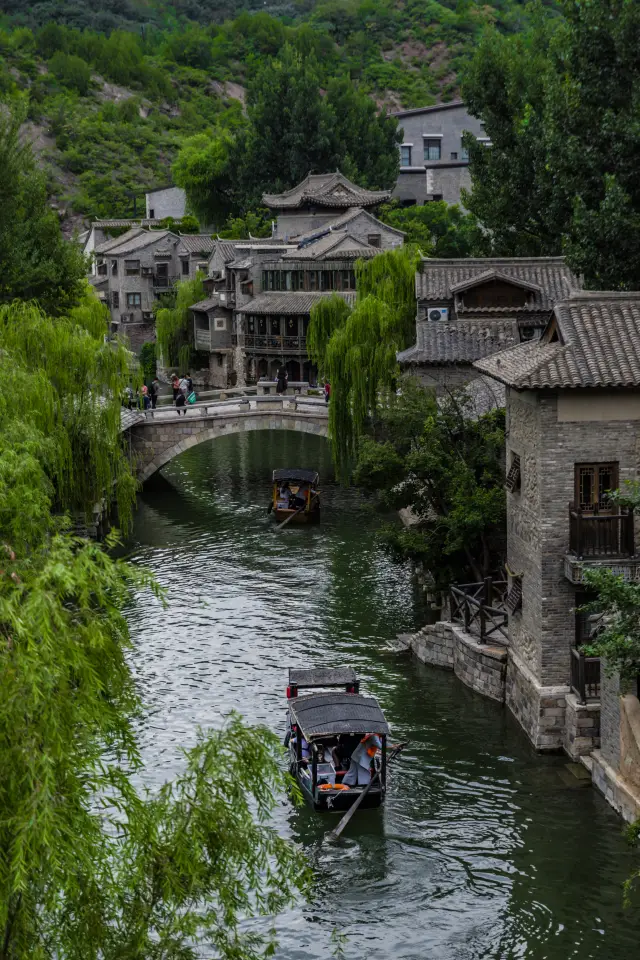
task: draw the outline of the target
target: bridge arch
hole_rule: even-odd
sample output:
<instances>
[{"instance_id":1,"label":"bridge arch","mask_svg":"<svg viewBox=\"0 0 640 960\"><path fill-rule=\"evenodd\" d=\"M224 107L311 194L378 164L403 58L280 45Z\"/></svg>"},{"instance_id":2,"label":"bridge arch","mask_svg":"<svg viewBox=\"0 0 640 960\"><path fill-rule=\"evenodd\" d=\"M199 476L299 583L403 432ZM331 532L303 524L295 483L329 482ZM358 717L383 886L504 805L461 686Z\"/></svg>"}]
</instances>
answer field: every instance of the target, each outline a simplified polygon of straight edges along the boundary
<instances>
[{"instance_id":1,"label":"bridge arch","mask_svg":"<svg viewBox=\"0 0 640 960\"><path fill-rule=\"evenodd\" d=\"M228 435L261 430L286 430L328 437L328 415L323 401L308 401L304 398L266 398L250 400L230 401L207 404L196 404L184 415L178 416L173 408L155 410L153 416L130 427L131 453L135 461L138 478L143 482L175 457L196 445Z\"/></svg>"}]
</instances>

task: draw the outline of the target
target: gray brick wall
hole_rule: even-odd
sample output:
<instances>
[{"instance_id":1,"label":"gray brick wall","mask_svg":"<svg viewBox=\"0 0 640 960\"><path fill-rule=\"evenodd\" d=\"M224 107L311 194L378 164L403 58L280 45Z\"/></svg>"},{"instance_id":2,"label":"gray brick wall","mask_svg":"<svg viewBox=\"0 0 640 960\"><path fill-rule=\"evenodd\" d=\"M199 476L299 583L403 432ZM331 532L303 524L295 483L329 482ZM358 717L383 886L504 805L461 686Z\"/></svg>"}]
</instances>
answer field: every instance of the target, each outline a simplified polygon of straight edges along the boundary
<instances>
[{"instance_id":1,"label":"gray brick wall","mask_svg":"<svg viewBox=\"0 0 640 960\"><path fill-rule=\"evenodd\" d=\"M460 364L426 364L417 366L408 366L404 372L417 378L421 385L430 389L435 389L437 394L463 386L475 379L480 375L471 364L458 363Z\"/></svg>"}]
</instances>

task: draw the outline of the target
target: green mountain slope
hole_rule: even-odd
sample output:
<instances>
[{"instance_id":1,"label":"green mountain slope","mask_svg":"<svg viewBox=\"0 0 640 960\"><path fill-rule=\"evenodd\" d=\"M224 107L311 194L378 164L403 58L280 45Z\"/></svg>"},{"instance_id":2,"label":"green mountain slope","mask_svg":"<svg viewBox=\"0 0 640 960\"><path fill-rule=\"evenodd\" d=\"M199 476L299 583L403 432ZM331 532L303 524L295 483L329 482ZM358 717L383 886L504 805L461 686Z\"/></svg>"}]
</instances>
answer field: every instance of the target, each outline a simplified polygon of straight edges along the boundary
<instances>
[{"instance_id":1,"label":"green mountain slope","mask_svg":"<svg viewBox=\"0 0 640 960\"><path fill-rule=\"evenodd\" d=\"M130 215L146 189L170 181L170 167L185 137L240 122L246 87L265 58L276 55L286 42L317 55L324 79L344 74L386 108L418 106L456 97L461 71L483 27L490 21L506 32L517 32L526 25L528 13L521 0L495 0L491 5L464 0L323 0L293 0L271 4L253 0L176 0L171 4L153 0L107 0L98 6L85 0L42 0L28 5L20 0L4 0L0 5L0 97L21 102L26 113L27 131L51 177L51 190L70 225L75 223L72 214L84 216Z\"/></svg>"}]
</instances>

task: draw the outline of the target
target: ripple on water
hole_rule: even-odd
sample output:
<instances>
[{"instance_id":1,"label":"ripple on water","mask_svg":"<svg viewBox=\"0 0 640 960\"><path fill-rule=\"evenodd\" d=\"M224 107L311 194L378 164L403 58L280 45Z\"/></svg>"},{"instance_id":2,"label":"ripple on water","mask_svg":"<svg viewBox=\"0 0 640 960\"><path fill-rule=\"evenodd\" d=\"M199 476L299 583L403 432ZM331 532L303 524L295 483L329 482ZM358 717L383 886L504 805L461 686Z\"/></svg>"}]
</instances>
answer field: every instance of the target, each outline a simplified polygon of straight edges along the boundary
<instances>
[{"instance_id":1,"label":"ripple on water","mask_svg":"<svg viewBox=\"0 0 640 960\"><path fill-rule=\"evenodd\" d=\"M534 755L506 711L474 695L452 677L385 649L397 633L412 630L418 616L407 571L390 563L375 547L371 519L355 492L332 485L326 446L317 438L274 433L225 438L190 450L165 469L166 480L146 489L136 519L131 546L135 561L150 566L167 592L167 611L145 592L137 595L128 612L135 647L132 658L147 709L139 724L147 784L155 786L179 772L182 749L194 743L197 725L218 727L233 708L279 732L283 727L287 665L352 663L368 691L379 697L397 738L412 741L392 775L386 809L364 812L352 821L344 845L332 846L323 840L336 819L281 801L274 812L280 831L304 846L317 872L313 900L277 917L281 960L328 958L333 927L346 934L348 960L512 960L565 960L570 957L626 960L638 954L639 930L633 916L622 914L619 886L631 865L617 819L593 790L568 788L559 774L564 761ZM324 512L321 525L310 529L288 528L277 535L265 513L271 468L286 463L317 464L323 478Z\"/></svg>"}]
</instances>

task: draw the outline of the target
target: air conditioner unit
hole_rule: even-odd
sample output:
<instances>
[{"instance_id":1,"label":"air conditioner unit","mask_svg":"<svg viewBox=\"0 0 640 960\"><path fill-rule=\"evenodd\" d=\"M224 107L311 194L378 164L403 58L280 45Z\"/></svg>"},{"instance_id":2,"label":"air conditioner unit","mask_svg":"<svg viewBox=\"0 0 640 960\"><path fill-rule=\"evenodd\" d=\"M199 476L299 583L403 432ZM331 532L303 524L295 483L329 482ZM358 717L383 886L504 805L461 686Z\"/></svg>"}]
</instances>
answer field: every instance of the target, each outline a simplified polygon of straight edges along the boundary
<instances>
[{"instance_id":1,"label":"air conditioner unit","mask_svg":"<svg viewBox=\"0 0 640 960\"><path fill-rule=\"evenodd\" d=\"M153 273L153 268L148 266L144 267L142 267L141 272L143 276L151 276Z\"/></svg>"},{"instance_id":2,"label":"air conditioner unit","mask_svg":"<svg viewBox=\"0 0 640 960\"><path fill-rule=\"evenodd\" d=\"M430 307L427 312L427 319L432 322L448 321L448 307Z\"/></svg>"}]
</instances>

